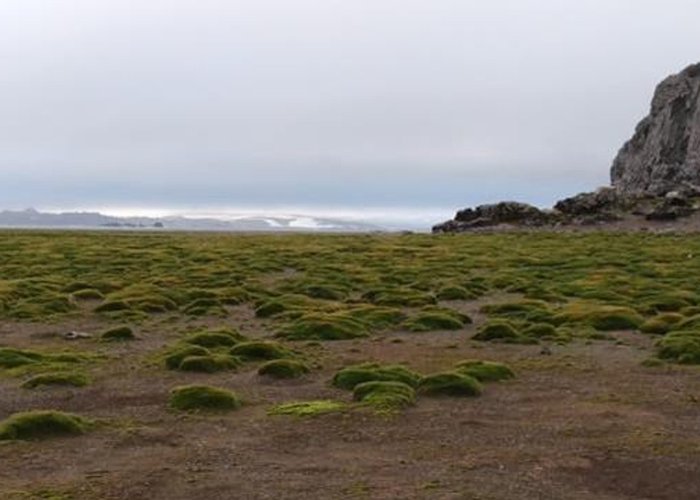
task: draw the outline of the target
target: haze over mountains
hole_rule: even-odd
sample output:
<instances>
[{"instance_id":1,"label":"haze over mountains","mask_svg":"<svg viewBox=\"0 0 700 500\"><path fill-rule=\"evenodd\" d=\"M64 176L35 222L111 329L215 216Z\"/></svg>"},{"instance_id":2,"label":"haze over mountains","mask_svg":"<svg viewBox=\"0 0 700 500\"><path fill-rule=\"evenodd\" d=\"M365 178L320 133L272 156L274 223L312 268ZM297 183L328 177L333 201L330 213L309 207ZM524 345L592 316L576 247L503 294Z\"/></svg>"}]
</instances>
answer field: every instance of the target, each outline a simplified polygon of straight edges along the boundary
<instances>
[{"instance_id":1,"label":"haze over mountains","mask_svg":"<svg viewBox=\"0 0 700 500\"><path fill-rule=\"evenodd\" d=\"M361 232L385 230L390 228L363 222L303 215L283 215L257 216L251 215L231 216L227 218L170 216L160 217L133 216L123 217L102 214L98 212L67 212L55 213L41 212L32 208L22 210L6 210L0 212L0 227L35 228L130 229L185 230L220 231L283 231L346 232Z\"/></svg>"}]
</instances>

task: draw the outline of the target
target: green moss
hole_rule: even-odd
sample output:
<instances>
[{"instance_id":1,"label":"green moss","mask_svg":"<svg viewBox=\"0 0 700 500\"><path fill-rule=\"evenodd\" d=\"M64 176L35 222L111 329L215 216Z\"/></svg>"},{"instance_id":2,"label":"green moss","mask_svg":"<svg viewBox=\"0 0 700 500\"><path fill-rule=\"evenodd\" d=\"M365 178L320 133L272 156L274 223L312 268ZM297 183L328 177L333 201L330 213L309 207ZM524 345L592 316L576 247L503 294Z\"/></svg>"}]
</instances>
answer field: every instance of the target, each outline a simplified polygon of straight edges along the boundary
<instances>
[{"instance_id":1,"label":"green moss","mask_svg":"<svg viewBox=\"0 0 700 500\"><path fill-rule=\"evenodd\" d=\"M100 313L109 312L113 312L129 310L131 309L130 305L126 301L120 300L108 300L95 308L95 311Z\"/></svg>"},{"instance_id":2,"label":"green moss","mask_svg":"<svg viewBox=\"0 0 700 500\"><path fill-rule=\"evenodd\" d=\"M189 303L183 308L183 312L191 316L202 316L206 315L225 316L227 312L222 303L217 298L199 298Z\"/></svg>"},{"instance_id":3,"label":"green moss","mask_svg":"<svg viewBox=\"0 0 700 500\"><path fill-rule=\"evenodd\" d=\"M516 329L514 325L506 321L500 320L491 320L480 327L477 332L472 338L475 340L484 341L498 341L508 343L519 343L526 344L536 342L522 334Z\"/></svg>"},{"instance_id":4,"label":"green moss","mask_svg":"<svg viewBox=\"0 0 700 500\"><path fill-rule=\"evenodd\" d=\"M273 317L289 311L300 310L305 310L309 308L313 308L318 303L314 300L304 295L290 294L267 300L258 305L255 311L256 317L264 318Z\"/></svg>"},{"instance_id":5,"label":"green moss","mask_svg":"<svg viewBox=\"0 0 700 500\"><path fill-rule=\"evenodd\" d=\"M320 400L316 401L310 401L294 402L277 405L268 410L268 415L288 415L298 417L310 417L322 414L333 413L343 411L347 408L347 404L341 402L329 400Z\"/></svg>"},{"instance_id":6,"label":"green moss","mask_svg":"<svg viewBox=\"0 0 700 500\"><path fill-rule=\"evenodd\" d=\"M461 286L453 285L448 285L450 286L445 286L440 289L437 294L437 298L440 300L471 300L477 297L476 295L465 288Z\"/></svg>"},{"instance_id":7,"label":"green moss","mask_svg":"<svg viewBox=\"0 0 700 500\"><path fill-rule=\"evenodd\" d=\"M188 385L174 388L171 392L169 402L170 406L175 409L185 411L218 411L233 410L242 406L242 402L238 396L232 392L224 389L202 385Z\"/></svg>"},{"instance_id":8,"label":"green moss","mask_svg":"<svg viewBox=\"0 0 700 500\"><path fill-rule=\"evenodd\" d=\"M167 368L172 370L179 369L180 365L185 358L195 356L207 356L211 354L209 350L203 347L191 345L193 346L179 346L173 351L167 354L164 359L165 364Z\"/></svg>"},{"instance_id":9,"label":"green moss","mask_svg":"<svg viewBox=\"0 0 700 500\"><path fill-rule=\"evenodd\" d=\"M466 315L461 314L455 311L447 310L440 308L426 309L411 317L402 324L404 328L411 331L422 332L440 330L460 330L467 324L472 322L470 318Z\"/></svg>"},{"instance_id":10,"label":"green moss","mask_svg":"<svg viewBox=\"0 0 700 500\"><path fill-rule=\"evenodd\" d=\"M664 334L671 330L676 325L684 320L684 316L677 313L663 313L649 319L642 324L639 329L645 333Z\"/></svg>"},{"instance_id":11,"label":"green moss","mask_svg":"<svg viewBox=\"0 0 700 500\"><path fill-rule=\"evenodd\" d=\"M555 321L559 324L564 323L579 323L591 326L597 330L604 331L638 329L644 321L642 317L635 311L628 307L605 305L582 303L574 303L565 306L559 314L555 317Z\"/></svg>"},{"instance_id":12,"label":"green moss","mask_svg":"<svg viewBox=\"0 0 700 500\"><path fill-rule=\"evenodd\" d=\"M519 300L521 301L516 301L485 305L481 307L480 311L485 314L509 317L523 317L534 312L544 311L548 310L549 306L546 302L539 300Z\"/></svg>"},{"instance_id":13,"label":"green moss","mask_svg":"<svg viewBox=\"0 0 700 500\"><path fill-rule=\"evenodd\" d=\"M310 368L307 364L297 360L285 359L270 360L259 367L258 374L262 376L268 376L280 379L289 379L298 378L310 372Z\"/></svg>"},{"instance_id":14,"label":"green moss","mask_svg":"<svg viewBox=\"0 0 700 500\"><path fill-rule=\"evenodd\" d=\"M104 341L114 342L115 341L126 341L133 340L136 338L133 331L130 327L126 326L121 326L113 328L104 331L99 337Z\"/></svg>"},{"instance_id":15,"label":"green moss","mask_svg":"<svg viewBox=\"0 0 700 500\"><path fill-rule=\"evenodd\" d=\"M281 328L276 335L292 340L342 340L358 338L367 336L369 332L366 326L361 322L342 313L310 313L302 316L290 322Z\"/></svg>"},{"instance_id":16,"label":"green moss","mask_svg":"<svg viewBox=\"0 0 700 500\"><path fill-rule=\"evenodd\" d=\"M0 348L0 368L13 368L44 361L44 356L33 351L10 348Z\"/></svg>"},{"instance_id":17,"label":"green moss","mask_svg":"<svg viewBox=\"0 0 700 500\"><path fill-rule=\"evenodd\" d=\"M414 388L401 382L393 381L370 381L356 385L353 390L353 398L356 400L368 405L381 412L391 412L415 404L416 395Z\"/></svg>"},{"instance_id":18,"label":"green moss","mask_svg":"<svg viewBox=\"0 0 700 500\"><path fill-rule=\"evenodd\" d=\"M98 290L89 288L87 289L83 289L73 292L72 295L75 299L80 300L104 300L104 295Z\"/></svg>"},{"instance_id":19,"label":"green moss","mask_svg":"<svg viewBox=\"0 0 700 500\"><path fill-rule=\"evenodd\" d=\"M340 313L336 313L336 315L344 315L362 325L368 330L380 330L394 326L399 324L407 318L406 314L398 308L380 307L372 305L358 305Z\"/></svg>"},{"instance_id":20,"label":"green moss","mask_svg":"<svg viewBox=\"0 0 700 500\"><path fill-rule=\"evenodd\" d=\"M177 368L182 371L212 373L227 370L233 370L240 366L240 360L234 356L219 354L212 354L208 355L197 355L184 357Z\"/></svg>"},{"instance_id":21,"label":"green moss","mask_svg":"<svg viewBox=\"0 0 700 500\"><path fill-rule=\"evenodd\" d=\"M657 349L657 357L682 364L700 364L700 331L694 330L692 331L674 331L667 334L658 341L656 345Z\"/></svg>"},{"instance_id":22,"label":"green moss","mask_svg":"<svg viewBox=\"0 0 700 500\"><path fill-rule=\"evenodd\" d=\"M364 294L362 298L376 305L394 307L419 307L434 304L438 301L433 294L418 290L407 288L387 288L383 289L372 290Z\"/></svg>"},{"instance_id":23,"label":"green moss","mask_svg":"<svg viewBox=\"0 0 700 500\"><path fill-rule=\"evenodd\" d=\"M35 375L21 384L23 388L33 389L39 386L48 385L70 386L81 387L88 385L90 381L88 377L84 374L76 372L52 372Z\"/></svg>"},{"instance_id":24,"label":"green moss","mask_svg":"<svg viewBox=\"0 0 700 500\"><path fill-rule=\"evenodd\" d=\"M55 411L29 411L12 415L0 423L0 440L36 440L60 436L81 434L89 428L90 424L86 419L72 414Z\"/></svg>"},{"instance_id":25,"label":"green moss","mask_svg":"<svg viewBox=\"0 0 700 500\"><path fill-rule=\"evenodd\" d=\"M239 343L230 350L230 354L249 360L270 360L294 357L293 353L279 343L268 341L250 341Z\"/></svg>"},{"instance_id":26,"label":"green moss","mask_svg":"<svg viewBox=\"0 0 700 500\"><path fill-rule=\"evenodd\" d=\"M476 396L480 395L482 391L482 387L478 380L468 375L457 372L443 372L426 376L421 380L418 389L419 394L434 395L463 396Z\"/></svg>"},{"instance_id":27,"label":"green moss","mask_svg":"<svg viewBox=\"0 0 700 500\"><path fill-rule=\"evenodd\" d=\"M344 300L347 296L347 291L336 286L325 284L308 285L303 291L304 294L310 297L318 299L340 301Z\"/></svg>"},{"instance_id":28,"label":"green moss","mask_svg":"<svg viewBox=\"0 0 700 500\"><path fill-rule=\"evenodd\" d=\"M344 368L337 372L332 381L333 385L341 389L351 390L359 384L372 381L390 381L401 382L412 387L416 387L421 379L420 375L404 366L400 365L381 365L373 363L362 363L364 364L355 365Z\"/></svg>"},{"instance_id":29,"label":"green moss","mask_svg":"<svg viewBox=\"0 0 700 500\"><path fill-rule=\"evenodd\" d=\"M184 343L208 348L227 347L232 347L246 338L234 331L218 330L212 330L210 331L205 331L192 334L183 339Z\"/></svg>"},{"instance_id":30,"label":"green moss","mask_svg":"<svg viewBox=\"0 0 700 500\"><path fill-rule=\"evenodd\" d=\"M505 364L491 361L471 360L466 360L457 364L455 368L456 372L467 375L481 382L490 382L511 379L515 377L514 371Z\"/></svg>"},{"instance_id":31,"label":"green moss","mask_svg":"<svg viewBox=\"0 0 700 500\"><path fill-rule=\"evenodd\" d=\"M552 325L548 323L536 323L530 325L523 329L522 334L527 337L539 339L556 339L561 337L561 335L557 328Z\"/></svg>"}]
</instances>

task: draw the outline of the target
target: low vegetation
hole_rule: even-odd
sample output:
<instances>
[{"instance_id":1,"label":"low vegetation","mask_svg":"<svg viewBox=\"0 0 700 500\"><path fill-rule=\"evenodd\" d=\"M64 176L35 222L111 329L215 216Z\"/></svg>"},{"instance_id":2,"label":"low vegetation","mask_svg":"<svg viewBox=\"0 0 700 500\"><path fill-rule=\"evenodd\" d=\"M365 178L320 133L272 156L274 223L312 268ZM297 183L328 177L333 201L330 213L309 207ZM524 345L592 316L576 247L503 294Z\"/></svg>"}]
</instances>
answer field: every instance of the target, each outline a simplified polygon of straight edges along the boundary
<instances>
[{"instance_id":1,"label":"low vegetation","mask_svg":"<svg viewBox=\"0 0 700 500\"><path fill-rule=\"evenodd\" d=\"M242 402L238 396L232 392L224 389L202 385L188 385L174 388L170 394L169 404L173 409L184 411L225 411L237 409L242 406Z\"/></svg>"},{"instance_id":2,"label":"low vegetation","mask_svg":"<svg viewBox=\"0 0 700 500\"><path fill-rule=\"evenodd\" d=\"M419 383L421 378L419 374L402 365L382 365L374 363L364 363L344 368L337 372L332 381L333 386L343 389L352 390L361 383L378 381L389 382L400 382L411 387L416 387Z\"/></svg>"},{"instance_id":3,"label":"low vegetation","mask_svg":"<svg viewBox=\"0 0 700 500\"><path fill-rule=\"evenodd\" d=\"M57 411L30 411L14 414L0 422L0 440L37 440L62 436L82 434L90 428L90 422L86 419L76 415Z\"/></svg>"},{"instance_id":4,"label":"low vegetation","mask_svg":"<svg viewBox=\"0 0 700 500\"><path fill-rule=\"evenodd\" d=\"M311 417L323 414L340 412L345 410L349 407L346 403L330 400L318 400L316 401L306 401L285 403L274 406L268 410L268 415L287 415L297 417Z\"/></svg>"}]
</instances>

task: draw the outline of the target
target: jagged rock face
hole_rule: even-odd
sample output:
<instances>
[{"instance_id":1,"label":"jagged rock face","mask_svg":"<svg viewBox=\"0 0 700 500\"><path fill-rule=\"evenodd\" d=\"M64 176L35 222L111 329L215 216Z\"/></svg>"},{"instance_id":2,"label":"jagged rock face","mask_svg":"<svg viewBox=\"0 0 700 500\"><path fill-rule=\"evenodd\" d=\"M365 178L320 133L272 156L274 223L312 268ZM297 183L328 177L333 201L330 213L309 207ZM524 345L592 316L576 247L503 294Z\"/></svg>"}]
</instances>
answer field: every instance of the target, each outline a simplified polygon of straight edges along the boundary
<instances>
[{"instance_id":1,"label":"jagged rock face","mask_svg":"<svg viewBox=\"0 0 700 500\"><path fill-rule=\"evenodd\" d=\"M671 191L682 189L696 189L700 182L700 63L689 67L680 73L669 77L657 87L652 103L650 114L639 123L633 137L623 147L614 161L611 171L611 180L614 187L623 195L663 195Z\"/></svg>"}]
</instances>

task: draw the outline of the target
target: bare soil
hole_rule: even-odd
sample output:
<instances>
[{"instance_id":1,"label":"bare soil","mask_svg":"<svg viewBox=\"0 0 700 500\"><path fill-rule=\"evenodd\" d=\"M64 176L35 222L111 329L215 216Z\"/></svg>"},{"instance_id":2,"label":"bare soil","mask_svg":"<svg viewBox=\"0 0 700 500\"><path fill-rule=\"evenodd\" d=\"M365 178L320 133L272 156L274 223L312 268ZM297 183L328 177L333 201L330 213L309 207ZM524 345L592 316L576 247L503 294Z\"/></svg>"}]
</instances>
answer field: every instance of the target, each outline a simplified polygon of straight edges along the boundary
<instances>
[{"instance_id":1,"label":"bare soil","mask_svg":"<svg viewBox=\"0 0 700 500\"><path fill-rule=\"evenodd\" d=\"M0 323L0 344L41 349L71 347L103 351L109 358L92 369L94 384L82 389L52 388L25 390L17 378L0 377L0 419L19 411L41 408L67 410L106 422L96 430L82 436L34 442L0 443L0 498L153 499L429 499L694 500L700 498L700 370L688 367L644 367L640 363L649 356L654 337L630 332L614 333L618 341L573 342L564 346L552 346L552 355L541 355L540 346L482 344L470 341L475 325L459 332L414 333L394 332L369 339L297 345L313 356L321 367L300 381L270 381L257 376L254 364L239 372L208 375L166 371L152 359L191 324L222 324L221 319L206 319L193 323L155 318L138 330L139 341L108 346L89 340L69 342L51 334L69 330L96 331L103 327L98 318L55 324ZM362 409L301 419L266 414L273 403L329 398L350 401L349 393L330 387L328 382L339 367L355 362L376 361L406 362L421 373L442 370L468 357L508 362L517 372L516 380L489 385L479 398L419 398L417 405L395 416L381 416ZM185 383L203 383L234 389L247 402L241 410L221 415L187 415L167 409L168 390ZM228 321L248 335L265 337L270 328L245 307L236 307ZM473 313L479 304L451 304Z\"/></svg>"}]
</instances>

